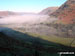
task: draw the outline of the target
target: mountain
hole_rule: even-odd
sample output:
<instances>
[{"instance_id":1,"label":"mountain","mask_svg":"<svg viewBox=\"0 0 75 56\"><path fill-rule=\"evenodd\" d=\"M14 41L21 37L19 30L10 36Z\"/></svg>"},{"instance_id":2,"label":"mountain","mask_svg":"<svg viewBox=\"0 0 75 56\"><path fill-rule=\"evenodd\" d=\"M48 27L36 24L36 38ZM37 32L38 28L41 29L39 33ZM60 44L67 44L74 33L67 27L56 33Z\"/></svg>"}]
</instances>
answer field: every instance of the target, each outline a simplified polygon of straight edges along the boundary
<instances>
[{"instance_id":1,"label":"mountain","mask_svg":"<svg viewBox=\"0 0 75 56\"><path fill-rule=\"evenodd\" d=\"M39 14L49 15L58 9L58 7L49 7L45 9L40 12Z\"/></svg>"},{"instance_id":2,"label":"mountain","mask_svg":"<svg viewBox=\"0 0 75 56\"><path fill-rule=\"evenodd\" d=\"M58 18L63 22L66 23L71 23L75 22L75 0L69 0L65 2L62 6L57 9L59 10L57 10L53 13L51 15Z\"/></svg>"},{"instance_id":3,"label":"mountain","mask_svg":"<svg viewBox=\"0 0 75 56\"><path fill-rule=\"evenodd\" d=\"M10 11L0 11L0 18L1 18L11 15L15 15L17 13Z\"/></svg>"}]
</instances>

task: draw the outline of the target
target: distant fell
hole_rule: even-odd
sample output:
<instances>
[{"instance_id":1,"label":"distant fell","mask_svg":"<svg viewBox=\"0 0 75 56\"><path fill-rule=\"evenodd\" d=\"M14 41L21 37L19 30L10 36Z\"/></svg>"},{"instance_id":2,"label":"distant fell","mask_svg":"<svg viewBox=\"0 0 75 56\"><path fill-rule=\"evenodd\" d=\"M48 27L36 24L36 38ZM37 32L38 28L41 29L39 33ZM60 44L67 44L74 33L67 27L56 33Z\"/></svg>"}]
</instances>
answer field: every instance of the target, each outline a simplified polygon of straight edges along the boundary
<instances>
[{"instance_id":1,"label":"distant fell","mask_svg":"<svg viewBox=\"0 0 75 56\"><path fill-rule=\"evenodd\" d=\"M49 7L45 9L40 12L39 14L49 15L58 9L58 7Z\"/></svg>"},{"instance_id":2,"label":"distant fell","mask_svg":"<svg viewBox=\"0 0 75 56\"><path fill-rule=\"evenodd\" d=\"M4 16L13 15L15 14L15 12L9 11L0 11L0 16Z\"/></svg>"}]
</instances>

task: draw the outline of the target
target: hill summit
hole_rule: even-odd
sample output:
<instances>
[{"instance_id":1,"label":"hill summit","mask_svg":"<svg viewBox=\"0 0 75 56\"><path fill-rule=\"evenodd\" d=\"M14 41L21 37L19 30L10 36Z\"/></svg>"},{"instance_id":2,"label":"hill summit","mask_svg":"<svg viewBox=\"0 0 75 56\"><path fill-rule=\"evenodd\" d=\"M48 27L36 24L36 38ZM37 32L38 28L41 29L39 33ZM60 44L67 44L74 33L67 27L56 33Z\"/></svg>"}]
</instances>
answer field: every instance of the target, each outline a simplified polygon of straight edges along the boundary
<instances>
[{"instance_id":1,"label":"hill summit","mask_svg":"<svg viewBox=\"0 0 75 56\"><path fill-rule=\"evenodd\" d=\"M59 10L57 10L53 13L51 15L60 19L62 22L67 23L74 23L75 21L75 0L67 0L62 6L57 9Z\"/></svg>"}]
</instances>

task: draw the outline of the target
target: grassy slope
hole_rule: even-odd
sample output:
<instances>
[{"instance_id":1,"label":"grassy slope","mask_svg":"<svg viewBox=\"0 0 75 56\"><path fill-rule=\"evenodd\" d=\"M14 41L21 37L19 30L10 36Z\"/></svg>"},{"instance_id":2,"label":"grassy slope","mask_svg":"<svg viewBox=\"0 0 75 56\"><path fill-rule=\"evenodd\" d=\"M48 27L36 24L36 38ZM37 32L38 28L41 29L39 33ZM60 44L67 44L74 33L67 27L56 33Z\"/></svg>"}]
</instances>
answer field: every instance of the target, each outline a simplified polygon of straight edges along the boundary
<instances>
[{"instance_id":1,"label":"grassy slope","mask_svg":"<svg viewBox=\"0 0 75 56\"><path fill-rule=\"evenodd\" d=\"M39 36L41 38L45 40L49 40L48 41L60 44L67 46L75 47L75 40L74 39L75 39L75 38L67 38L59 37L53 36L47 37L49 36L44 36L36 34L29 33L29 35L35 36L35 37ZM74 40L74 42L73 42L71 46L71 42Z\"/></svg>"},{"instance_id":2,"label":"grassy slope","mask_svg":"<svg viewBox=\"0 0 75 56\"><path fill-rule=\"evenodd\" d=\"M15 43L13 42L14 44L12 44L12 49L14 50L12 51L11 52L9 51L10 52L4 53L3 51L2 53L0 52L0 54L2 54L1 56L3 56L3 54L5 54L5 56L8 55L8 56L12 56L10 53L13 53L14 51L15 55L19 55L20 54L28 56L27 55L30 56L30 55L33 56L33 54L35 54L35 53L37 51L38 53L41 53L39 54L40 56L60 56L56 53L55 54L54 53L52 54L50 53L50 51L53 51L54 52L55 50L63 50L64 49L64 50L67 49L67 47L64 47L62 48L62 46L58 44L62 44L67 46L70 46L70 44L73 39L72 38L65 38L63 39L63 38L55 37L55 36L47 37L47 36L42 36L37 34L32 34L32 33L25 34L25 33L24 34L16 31L8 30L8 29L6 30L8 33L10 33L10 36L13 35L12 37L15 37L16 40L20 41L21 43L22 41L20 41L20 39L24 41L23 43L26 43L22 45L15 45ZM28 42L30 38L31 39L31 37L34 38L34 40L36 40L36 37L38 41L40 41L41 44L40 44L41 46L38 47L37 49L36 44L38 46L39 44L38 44L39 42L37 43L37 41L33 42L31 41L31 42ZM27 41L23 40L23 39L26 39ZM39 38L41 38L41 42ZM25 37L25 38L22 38L22 37ZM46 40L46 41L43 41L43 40ZM44 39L42 40L42 39ZM47 41L49 41L47 42ZM74 45L74 43L73 44ZM24 45L26 45L24 46ZM41 49L43 49L41 50ZM5 32L4 32L5 33ZM10 32L11 32L11 33ZM17 38L16 38L17 37ZM4 38L5 39L5 38ZM22 38L22 39L21 38ZM8 41L9 42L9 41ZM66 42L65 42L66 41ZM54 42L54 43L53 42ZM10 46L10 45L9 45ZM4 46L5 47L5 46ZM68 48L69 49L69 48ZM3 54L2 54L3 53Z\"/></svg>"},{"instance_id":3,"label":"grassy slope","mask_svg":"<svg viewBox=\"0 0 75 56\"><path fill-rule=\"evenodd\" d=\"M28 40L29 41L29 39L27 39L29 37L31 39L32 36L26 34L22 35L24 34L16 31L13 31L9 29L9 31L7 28L6 33L10 33L8 32L12 33L10 35L14 34L12 35L14 36L9 37L9 35L7 35L6 36L5 31L1 33L5 33L2 35L0 32L1 36L0 34L0 40L4 40L2 41L0 41L1 45L0 43L1 47L0 45L0 55L3 56L13 56L17 55L22 56L20 55L25 56L31 56L29 55L33 56L37 55L35 53L36 51L41 54L38 55L41 56L51 56L49 55L54 56L59 54L52 54L51 55L50 50L53 51L54 53L54 49L55 51L58 45L56 44L52 44L54 43L49 42L49 45L47 44L48 42L41 40L41 42L39 43L43 42L43 43L39 45L42 45L38 47L35 47L38 46L38 43L35 42L34 44L32 41L30 42L25 41L22 39L24 42L20 41L20 39L16 39L19 37L20 36L26 38L27 41ZM37 37L32 37L36 40L35 38ZM49 51L48 49L49 47L50 49ZM60 49L59 46L58 48ZM7 32L7 30L8 30L8 31ZM4 36L4 34L5 34L5 35ZM39 38L39 40L40 40L40 39ZM30 43L31 43L31 44L30 45ZM35 44L36 44L37 45L35 45ZM4 45L5 45L5 46L4 47ZM18 36L18 35L19 35L19 36ZM17 37L17 38L16 38L16 37Z\"/></svg>"},{"instance_id":4,"label":"grassy slope","mask_svg":"<svg viewBox=\"0 0 75 56\"><path fill-rule=\"evenodd\" d=\"M75 38L71 38L72 37L68 38L61 37L53 36L49 36L51 37L38 34L32 33L26 33L29 35L36 37L38 37L45 40L59 44L61 44L67 46L75 47L75 41L74 39L75 39ZM24 34L20 34L18 33L16 34L17 33L12 31L13 36L20 36L17 38L21 37L19 38L25 37L24 36L25 32L23 31L24 30L19 31L23 33L24 32L24 33ZM18 31L19 30L13 29L14 30ZM8 31L8 30L7 29L7 31ZM10 32L10 34L11 34L11 33ZM23 36L21 36L21 35L22 35ZM27 39L28 39L28 38L27 37ZM74 40L74 41L73 41L73 40Z\"/></svg>"}]
</instances>

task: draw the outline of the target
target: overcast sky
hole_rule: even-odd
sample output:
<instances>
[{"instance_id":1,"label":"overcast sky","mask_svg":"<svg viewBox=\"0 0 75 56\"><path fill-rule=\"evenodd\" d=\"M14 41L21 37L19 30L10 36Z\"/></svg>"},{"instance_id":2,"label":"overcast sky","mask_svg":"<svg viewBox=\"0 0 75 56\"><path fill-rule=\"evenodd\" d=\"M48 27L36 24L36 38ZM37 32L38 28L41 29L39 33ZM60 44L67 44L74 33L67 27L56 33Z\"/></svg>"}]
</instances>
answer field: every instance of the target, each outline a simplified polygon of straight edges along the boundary
<instances>
[{"instance_id":1,"label":"overcast sky","mask_svg":"<svg viewBox=\"0 0 75 56\"><path fill-rule=\"evenodd\" d=\"M0 10L11 11L24 12L33 12L35 13L39 12L44 9L48 7L60 6L67 0L0 0Z\"/></svg>"}]
</instances>

